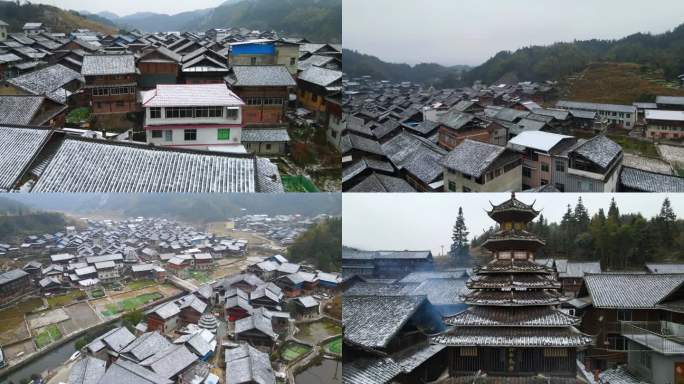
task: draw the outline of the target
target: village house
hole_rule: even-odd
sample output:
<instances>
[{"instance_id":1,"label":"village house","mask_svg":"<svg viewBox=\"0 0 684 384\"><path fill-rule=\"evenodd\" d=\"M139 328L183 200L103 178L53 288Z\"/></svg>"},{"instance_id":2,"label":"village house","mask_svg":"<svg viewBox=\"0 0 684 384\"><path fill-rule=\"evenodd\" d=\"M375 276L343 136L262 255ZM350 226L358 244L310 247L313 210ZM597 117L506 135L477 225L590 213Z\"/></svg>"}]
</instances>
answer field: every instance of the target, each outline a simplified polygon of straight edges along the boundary
<instances>
[{"instance_id":1,"label":"village house","mask_svg":"<svg viewBox=\"0 0 684 384\"><path fill-rule=\"evenodd\" d=\"M101 282L105 283L109 283L117 280L120 278L119 269L114 261L107 261L103 262L99 262L94 265L97 272L97 277Z\"/></svg>"},{"instance_id":2,"label":"village house","mask_svg":"<svg viewBox=\"0 0 684 384\"><path fill-rule=\"evenodd\" d=\"M236 342L237 341L244 341L257 348L269 350L274 346L279 336L273 330L271 320L265 315L263 310L254 310L252 315L235 321L234 332Z\"/></svg>"},{"instance_id":3,"label":"village house","mask_svg":"<svg viewBox=\"0 0 684 384\"><path fill-rule=\"evenodd\" d=\"M453 149L466 139L489 143L492 137L492 132L481 119L473 115L465 113L452 109L438 116L437 123L439 123L438 132L438 144L443 148L449 150Z\"/></svg>"},{"instance_id":4,"label":"village house","mask_svg":"<svg viewBox=\"0 0 684 384\"><path fill-rule=\"evenodd\" d=\"M17 125L46 126L52 126L59 127L64 125L64 120L68 106L56 103L42 96L26 96L0 96L0 124Z\"/></svg>"},{"instance_id":5,"label":"village house","mask_svg":"<svg viewBox=\"0 0 684 384\"><path fill-rule=\"evenodd\" d=\"M621 146L602 134L587 140L582 139L578 140L578 145L570 150L567 155L568 161L566 170L568 182L565 186L565 192L614 192L618 191L618 185L622 168L623 152ZM555 174L558 175L560 171L556 168Z\"/></svg>"},{"instance_id":6,"label":"village house","mask_svg":"<svg viewBox=\"0 0 684 384\"><path fill-rule=\"evenodd\" d=\"M228 63L232 66L254 66L271 65L275 64L276 54L276 49L274 41L269 39L259 39L255 40L251 40L229 43Z\"/></svg>"},{"instance_id":7,"label":"village house","mask_svg":"<svg viewBox=\"0 0 684 384\"><path fill-rule=\"evenodd\" d=\"M302 296L294 300L295 306L295 316L298 320L315 318L319 316L320 312L320 303L316 299L311 296Z\"/></svg>"},{"instance_id":8,"label":"village house","mask_svg":"<svg viewBox=\"0 0 684 384\"><path fill-rule=\"evenodd\" d=\"M327 120L327 111L325 99L329 96L338 93L342 87L342 72L318 67L312 66L299 74L297 79L298 89L298 100L303 107L315 113L318 119L323 121Z\"/></svg>"},{"instance_id":9,"label":"village house","mask_svg":"<svg viewBox=\"0 0 684 384\"><path fill-rule=\"evenodd\" d=\"M142 106L145 112L145 128L148 142L155 145L199 149L209 149L223 151L239 151L243 124L242 119L242 110L244 102L223 84L180 84L176 85L158 85L154 90L142 92Z\"/></svg>"},{"instance_id":10,"label":"village house","mask_svg":"<svg viewBox=\"0 0 684 384\"><path fill-rule=\"evenodd\" d=\"M284 123L285 107L288 101L291 89L295 87L296 83L284 65L260 65L258 66L233 66L226 79L229 86L245 103L243 110L243 121L244 125L280 124Z\"/></svg>"},{"instance_id":11,"label":"village house","mask_svg":"<svg viewBox=\"0 0 684 384\"><path fill-rule=\"evenodd\" d=\"M176 303L180 311L178 321L178 326L184 326L188 324L198 324L201 317L204 314L208 307L207 303L201 300L193 294L189 294L177 300Z\"/></svg>"},{"instance_id":12,"label":"village house","mask_svg":"<svg viewBox=\"0 0 684 384\"><path fill-rule=\"evenodd\" d=\"M556 107L561 109L591 112L596 112L600 120L605 120L610 124L627 129L631 129L635 127L637 120L637 108L632 105L624 105L606 104L581 102L561 100L556 103Z\"/></svg>"},{"instance_id":13,"label":"village house","mask_svg":"<svg viewBox=\"0 0 684 384\"><path fill-rule=\"evenodd\" d=\"M270 310L280 310L281 303L284 295L282 289L272 282L260 286L249 294L249 299L250 305L254 308L264 307Z\"/></svg>"},{"instance_id":14,"label":"village house","mask_svg":"<svg viewBox=\"0 0 684 384\"><path fill-rule=\"evenodd\" d=\"M466 139L440 160L443 168L444 191L453 192L483 192L506 191L521 191L522 172L521 156L515 152L502 146Z\"/></svg>"},{"instance_id":15,"label":"village house","mask_svg":"<svg viewBox=\"0 0 684 384\"><path fill-rule=\"evenodd\" d=\"M271 365L269 354L261 351L247 344L243 344L235 348L226 350L225 357L225 383L243 384L260 383L276 383L275 374Z\"/></svg>"},{"instance_id":16,"label":"village house","mask_svg":"<svg viewBox=\"0 0 684 384\"><path fill-rule=\"evenodd\" d=\"M162 46L144 50L137 62L137 67L140 72L140 80L139 85L142 90L154 89L158 84L176 84L180 73L180 64L182 56Z\"/></svg>"},{"instance_id":17,"label":"village house","mask_svg":"<svg viewBox=\"0 0 684 384\"><path fill-rule=\"evenodd\" d=\"M135 59L133 55L100 55L84 55L81 73L85 79L85 89L90 98L90 105L94 114L121 113L134 112L137 108L137 90L138 72L135 65Z\"/></svg>"},{"instance_id":18,"label":"village house","mask_svg":"<svg viewBox=\"0 0 684 384\"><path fill-rule=\"evenodd\" d=\"M5 305L12 301L15 298L23 295L27 293L31 290L31 279L28 273L20 269L14 269L0 274L0 304Z\"/></svg>"},{"instance_id":19,"label":"village house","mask_svg":"<svg viewBox=\"0 0 684 384\"><path fill-rule=\"evenodd\" d=\"M585 274L585 287L580 290L579 297L589 297L590 306L584 309L581 328L583 332L596 335L596 347L587 349L584 360L587 368L604 370L612 368L619 364L640 362L634 368L644 374L653 374L657 377L672 377L676 371L672 357L658 355L663 352L684 353L684 349L676 337L684 320L678 308L677 300L681 297L684 274L652 274L621 272L622 273ZM663 350L666 338L672 349ZM662 372L648 372L659 366ZM669 382L657 380L652 382ZM645 351L644 347L653 351Z\"/></svg>"},{"instance_id":20,"label":"village house","mask_svg":"<svg viewBox=\"0 0 684 384\"><path fill-rule=\"evenodd\" d=\"M550 184L562 192L573 187L568 185L567 176L567 162L568 152L578 142L574 137L539 131L526 131L509 140L508 147L521 154L522 162L522 190L536 189Z\"/></svg>"},{"instance_id":21,"label":"village house","mask_svg":"<svg viewBox=\"0 0 684 384\"><path fill-rule=\"evenodd\" d=\"M342 269L343 275L358 275L362 277L375 278L401 279L410 273L420 271L428 271L433 270L433 256L430 250L418 251L361 251L344 247L342 253Z\"/></svg>"},{"instance_id":22,"label":"village house","mask_svg":"<svg viewBox=\"0 0 684 384\"><path fill-rule=\"evenodd\" d=\"M32 36L40 34L48 31L44 24L39 22L28 22L23 25L22 29L25 35L28 36Z\"/></svg>"},{"instance_id":23,"label":"village house","mask_svg":"<svg viewBox=\"0 0 684 384\"><path fill-rule=\"evenodd\" d=\"M153 331L158 330L162 333L167 333L175 330L179 325L179 319L180 309L175 302L170 301L153 308L146 313L146 317L147 331Z\"/></svg>"},{"instance_id":24,"label":"village house","mask_svg":"<svg viewBox=\"0 0 684 384\"><path fill-rule=\"evenodd\" d=\"M239 288L230 288L225 295L225 301L223 306L224 310L224 315L227 321L233 322L251 315L253 310L253 308L249 302L249 294Z\"/></svg>"},{"instance_id":25,"label":"village house","mask_svg":"<svg viewBox=\"0 0 684 384\"><path fill-rule=\"evenodd\" d=\"M657 139L677 139L684 138L684 110L675 111L669 110L645 110L646 134L646 138Z\"/></svg>"},{"instance_id":26,"label":"village house","mask_svg":"<svg viewBox=\"0 0 684 384\"><path fill-rule=\"evenodd\" d=\"M657 109L663 110L680 111L684 111L684 97L680 96L657 96L655 102Z\"/></svg>"}]
</instances>

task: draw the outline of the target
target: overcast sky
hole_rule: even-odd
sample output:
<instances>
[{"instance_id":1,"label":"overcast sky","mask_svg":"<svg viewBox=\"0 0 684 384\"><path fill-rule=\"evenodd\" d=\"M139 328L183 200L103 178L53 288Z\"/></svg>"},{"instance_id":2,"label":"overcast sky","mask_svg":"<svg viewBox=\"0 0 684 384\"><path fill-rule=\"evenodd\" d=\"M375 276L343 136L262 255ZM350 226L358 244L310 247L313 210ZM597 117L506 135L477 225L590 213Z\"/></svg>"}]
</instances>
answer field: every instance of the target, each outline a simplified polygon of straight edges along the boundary
<instances>
[{"instance_id":1,"label":"overcast sky","mask_svg":"<svg viewBox=\"0 0 684 384\"><path fill-rule=\"evenodd\" d=\"M107 0L32 0L33 3L42 3L56 6L60 8L80 11L84 10L93 13L97 13L101 11L107 11L115 13L120 16L124 16L130 14L138 12L151 12L167 14L174 14L186 11L216 7L226 0L204 0L182 1L156 0L119 0L115 1Z\"/></svg>"},{"instance_id":2,"label":"overcast sky","mask_svg":"<svg viewBox=\"0 0 684 384\"><path fill-rule=\"evenodd\" d=\"M684 0L656 0L647 2L632 0L515 0L458 1L452 0L344 0L343 11L343 46L376 56L386 61L414 64L421 62L436 62L447 65L461 64L474 65L480 64L501 50L514 50L525 46L550 44L556 42L600 38L618 38L638 32L660 33L673 29L684 21Z\"/></svg>"},{"instance_id":3,"label":"overcast sky","mask_svg":"<svg viewBox=\"0 0 684 384\"><path fill-rule=\"evenodd\" d=\"M505 193L441 194L435 193L413 194L351 194L343 194L343 245L369 250L432 250L435 255L441 253L441 246L448 250L450 243L451 231L456 219L459 206L463 208L465 221L470 233L470 238L496 224L483 210L491 208L489 201L497 205L511 196ZM640 213L645 217L649 218L658 214L666 194L656 194L622 193L617 194L597 193L580 195L591 216L601 208L607 213L611 197L615 197L616 202L621 213ZM568 193L559 194L549 193L518 193L516 198L530 205L536 198L535 209L540 209L549 222L559 222L569 203L574 207L580 194ZM684 200L681 195L669 196L673 207L679 218L684 216Z\"/></svg>"}]
</instances>

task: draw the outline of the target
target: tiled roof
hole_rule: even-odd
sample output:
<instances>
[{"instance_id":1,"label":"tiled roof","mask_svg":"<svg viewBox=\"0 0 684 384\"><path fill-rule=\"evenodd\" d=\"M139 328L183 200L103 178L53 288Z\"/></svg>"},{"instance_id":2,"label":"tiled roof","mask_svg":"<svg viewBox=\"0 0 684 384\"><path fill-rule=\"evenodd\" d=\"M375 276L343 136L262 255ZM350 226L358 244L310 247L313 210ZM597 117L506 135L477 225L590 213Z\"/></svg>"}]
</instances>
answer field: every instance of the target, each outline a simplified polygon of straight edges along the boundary
<instances>
[{"instance_id":1,"label":"tiled roof","mask_svg":"<svg viewBox=\"0 0 684 384\"><path fill-rule=\"evenodd\" d=\"M340 71L311 66L304 71L299 74L298 78L299 80L315 84L321 86L326 87L336 82L341 80L342 76L342 72Z\"/></svg>"},{"instance_id":2,"label":"tiled roof","mask_svg":"<svg viewBox=\"0 0 684 384\"><path fill-rule=\"evenodd\" d=\"M475 177L479 177L506 151L505 147L487 143L466 139L445 156L440 162L446 168L464 173Z\"/></svg>"},{"instance_id":3,"label":"tiled roof","mask_svg":"<svg viewBox=\"0 0 684 384\"><path fill-rule=\"evenodd\" d=\"M102 75L112 75L133 74L136 72L135 61L135 56L128 54L126 55L90 55L84 56L81 74L85 76Z\"/></svg>"},{"instance_id":4,"label":"tiled roof","mask_svg":"<svg viewBox=\"0 0 684 384\"><path fill-rule=\"evenodd\" d=\"M143 360L166 348L172 344L163 336L158 332L148 332L141 335L119 352L125 354L129 354L139 361Z\"/></svg>"},{"instance_id":5,"label":"tiled roof","mask_svg":"<svg viewBox=\"0 0 684 384\"><path fill-rule=\"evenodd\" d=\"M56 102L61 103L66 103L68 91L64 90L63 86L75 80L83 82L83 77L78 72L59 64L51 66L34 71L12 79L8 80L9 83L30 92L35 95L44 95Z\"/></svg>"},{"instance_id":6,"label":"tiled roof","mask_svg":"<svg viewBox=\"0 0 684 384\"><path fill-rule=\"evenodd\" d=\"M396 168L400 170L405 170L426 184L430 184L443 175L443 170L440 162L447 152L433 143L427 140L409 133L403 132L381 145L382 150Z\"/></svg>"},{"instance_id":7,"label":"tiled roof","mask_svg":"<svg viewBox=\"0 0 684 384\"><path fill-rule=\"evenodd\" d=\"M626 309L653 308L670 293L679 287L684 281L684 274L654 274L632 273L609 273L605 274L587 274L584 278L586 286L593 302L594 307L601 308L622 308Z\"/></svg>"},{"instance_id":8,"label":"tiled roof","mask_svg":"<svg viewBox=\"0 0 684 384\"><path fill-rule=\"evenodd\" d=\"M395 170L389 162L368 158L362 158L362 159L347 167L343 169L342 176L342 181L345 182L353 178L367 169L381 171L388 173L391 173Z\"/></svg>"},{"instance_id":9,"label":"tiled roof","mask_svg":"<svg viewBox=\"0 0 684 384\"><path fill-rule=\"evenodd\" d=\"M286 128L242 128L241 142L289 142L290 138Z\"/></svg>"},{"instance_id":10,"label":"tiled roof","mask_svg":"<svg viewBox=\"0 0 684 384\"><path fill-rule=\"evenodd\" d=\"M620 177L620 182L623 186L633 190L648 192L684 192L684 178L672 175L665 175L641 170L625 166L622 169Z\"/></svg>"},{"instance_id":11,"label":"tiled roof","mask_svg":"<svg viewBox=\"0 0 684 384\"><path fill-rule=\"evenodd\" d=\"M430 338L434 343L455 346L502 347L573 347L588 346L594 343L592 338L579 332L573 328L528 328L506 327L491 327L487 328L477 327L454 327L449 332Z\"/></svg>"},{"instance_id":12,"label":"tiled roof","mask_svg":"<svg viewBox=\"0 0 684 384\"><path fill-rule=\"evenodd\" d=\"M392 338L413 315L423 303L428 302L425 296L345 296L343 298L343 314L344 336L345 340L357 345L370 348L384 348Z\"/></svg>"},{"instance_id":13,"label":"tiled roof","mask_svg":"<svg viewBox=\"0 0 684 384\"><path fill-rule=\"evenodd\" d=\"M262 164L250 155L220 154L212 152L185 150L171 150L133 144L125 144L93 139L66 137L51 157L43 173L34 187L33 192L249 192L262 191L271 184L282 186L276 169L262 168ZM266 180L261 180L262 176L269 176L268 172L276 172ZM257 179L255 164L258 168L259 179Z\"/></svg>"},{"instance_id":14,"label":"tiled roof","mask_svg":"<svg viewBox=\"0 0 684 384\"><path fill-rule=\"evenodd\" d=\"M225 354L226 370L226 384L241 384L246 383L269 384L275 384L275 377L268 354L260 351L247 344L243 344L236 348L227 350Z\"/></svg>"},{"instance_id":15,"label":"tiled roof","mask_svg":"<svg viewBox=\"0 0 684 384\"><path fill-rule=\"evenodd\" d=\"M140 364L151 368L156 373L161 376L169 379L174 377L184 370L199 358L184 345L173 345L173 344L158 352L154 355L142 361Z\"/></svg>"},{"instance_id":16,"label":"tiled roof","mask_svg":"<svg viewBox=\"0 0 684 384\"><path fill-rule=\"evenodd\" d=\"M229 90L225 84L158 84L156 88L142 93L142 101L143 107L197 106L240 106L245 104L236 94Z\"/></svg>"},{"instance_id":17,"label":"tiled roof","mask_svg":"<svg viewBox=\"0 0 684 384\"><path fill-rule=\"evenodd\" d=\"M456 326L495 326L493 327L508 326L537 327L562 327L579 325L580 319L548 307L530 308L521 308L471 307L469 309L444 320L446 324Z\"/></svg>"},{"instance_id":18,"label":"tiled roof","mask_svg":"<svg viewBox=\"0 0 684 384\"><path fill-rule=\"evenodd\" d=\"M416 190L405 180L401 178L376 173L372 173L362 181L353 187L344 192L356 192L360 193L367 192L395 192L400 193L402 192L407 193L416 192Z\"/></svg>"},{"instance_id":19,"label":"tiled roof","mask_svg":"<svg viewBox=\"0 0 684 384\"><path fill-rule=\"evenodd\" d=\"M39 110L44 100L43 96L13 96L2 95L0 98L0 124L6 124L29 125Z\"/></svg>"},{"instance_id":20,"label":"tiled roof","mask_svg":"<svg viewBox=\"0 0 684 384\"><path fill-rule=\"evenodd\" d=\"M622 152L622 148L616 143L603 135L598 135L587 141L572 151L578 154L604 168L608 167L615 158Z\"/></svg>"},{"instance_id":21,"label":"tiled roof","mask_svg":"<svg viewBox=\"0 0 684 384\"><path fill-rule=\"evenodd\" d=\"M230 73L227 78L230 85L239 87L250 86L265 86L292 87L297 85L285 65L262 65L260 66L233 66Z\"/></svg>"},{"instance_id":22,"label":"tiled roof","mask_svg":"<svg viewBox=\"0 0 684 384\"><path fill-rule=\"evenodd\" d=\"M22 175L22 171L26 168L37 153L44 145L52 132L48 129L41 129L14 127L0 127L0 169L0 190L9 190L13 188L16 181Z\"/></svg>"},{"instance_id":23,"label":"tiled roof","mask_svg":"<svg viewBox=\"0 0 684 384\"><path fill-rule=\"evenodd\" d=\"M165 378L150 370L139 365L124 359L118 359L115 363L110 366L98 384L119 384L123 383L130 384L172 384L174 381Z\"/></svg>"},{"instance_id":24,"label":"tiled roof","mask_svg":"<svg viewBox=\"0 0 684 384\"><path fill-rule=\"evenodd\" d=\"M68 384L98 384L100 380L105 373L106 365L106 361L89 356L88 356L74 364L71 368L68 379Z\"/></svg>"}]
</instances>

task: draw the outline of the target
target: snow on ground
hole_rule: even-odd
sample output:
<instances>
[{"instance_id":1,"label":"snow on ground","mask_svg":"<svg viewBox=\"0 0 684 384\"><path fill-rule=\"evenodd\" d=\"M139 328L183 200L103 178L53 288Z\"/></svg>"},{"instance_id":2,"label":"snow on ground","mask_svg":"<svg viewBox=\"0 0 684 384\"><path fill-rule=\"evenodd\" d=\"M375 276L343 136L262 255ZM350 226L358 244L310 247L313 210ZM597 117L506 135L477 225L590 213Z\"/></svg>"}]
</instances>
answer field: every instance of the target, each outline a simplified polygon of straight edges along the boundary
<instances>
[{"instance_id":1,"label":"snow on ground","mask_svg":"<svg viewBox=\"0 0 684 384\"><path fill-rule=\"evenodd\" d=\"M678 168L684 168L684 147L669 145L657 145L657 149L663 159L664 159L674 166Z\"/></svg>"},{"instance_id":2,"label":"snow on ground","mask_svg":"<svg viewBox=\"0 0 684 384\"><path fill-rule=\"evenodd\" d=\"M670 175L673 173L670 164L667 162L659 159L644 157L628 153L624 153L623 161L623 165L634 168L647 171L652 172Z\"/></svg>"}]
</instances>

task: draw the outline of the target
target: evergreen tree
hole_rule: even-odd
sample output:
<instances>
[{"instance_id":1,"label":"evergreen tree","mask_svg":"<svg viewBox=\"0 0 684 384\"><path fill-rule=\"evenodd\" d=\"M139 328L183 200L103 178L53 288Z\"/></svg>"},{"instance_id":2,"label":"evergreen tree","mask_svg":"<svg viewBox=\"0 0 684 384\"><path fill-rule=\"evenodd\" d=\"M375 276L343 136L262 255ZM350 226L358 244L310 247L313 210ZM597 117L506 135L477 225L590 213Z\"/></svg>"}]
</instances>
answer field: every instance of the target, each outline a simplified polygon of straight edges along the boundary
<instances>
[{"instance_id":1,"label":"evergreen tree","mask_svg":"<svg viewBox=\"0 0 684 384\"><path fill-rule=\"evenodd\" d=\"M612 222L619 223L620 221L620 215L619 210L615 201L613 196L613 198L611 198L611 201L608 212L608 219L614 221Z\"/></svg>"},{"instance_id":2,"label":"evergreen tree","mask_svg":"<svg viewBox=\"0 0 684 384\"><path fill-rule=\"evenodd\" d=\"M674 235L675 225L677 218L675 213L671 206L670 200L666 197L662 204L660 214L656 217L657 221L662 238L663 243L666 247L670 247L674 242Z\"/></svg>"},{"instance_id":3,"label":"evergreen tree","mask_svg":"<svg viewBox=\"0 0 684 384\"><path fill-rule=\"evenodd\" d=\"M580 196L574 210L574 216L577 226L576 230L578 234L584 232L587 230L590 223L590 218L588 212L586 208L583 204L581 196Z\"/></svg>"},{"instance_id":4,"label":"evergreen tree","mask_svg":"<svg viewBox=\"0 0 684 384\"><path fill-rule=\"evenodd\" d=\"M469 233L466 226L462 210L462 207L459 207L458 215L452 231L452 242L450 250L450 255L458 266L468 266L469 245L468 238Z\"/></svg>"}]
</instances>

